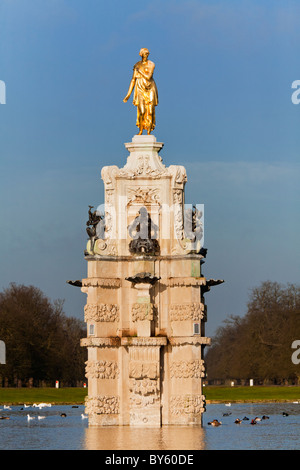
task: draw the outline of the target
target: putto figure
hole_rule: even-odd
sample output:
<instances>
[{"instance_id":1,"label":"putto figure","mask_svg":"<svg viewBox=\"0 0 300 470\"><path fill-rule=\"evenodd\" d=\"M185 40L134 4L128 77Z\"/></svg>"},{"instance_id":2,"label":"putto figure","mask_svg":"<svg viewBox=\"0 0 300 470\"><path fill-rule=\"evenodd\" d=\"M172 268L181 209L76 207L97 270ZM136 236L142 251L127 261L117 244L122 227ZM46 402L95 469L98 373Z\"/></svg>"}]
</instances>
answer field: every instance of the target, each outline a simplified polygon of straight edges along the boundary
<instances>
[{"instance_id":1,"label":"putto figure","mask_svg":"<svg viewBox=\"0 0 300 470\"><path fill-rule=\"evenodd\" d=\"M133 104L137 107L137 120L136 124L139 129L139 135L142 135L144 128L149 135L155 128L155 107L158 103L158 94L156 85L153 76L155 65L152 61L148 60L149 50L143 47L138 54L142 57L142 60L138 62L134 65L132 79L129 86L128 92L123 101L127 102L134 88Z\"/></svg>"},{"instance_id":2,"label":"putto figure","mask_svg":"<svg viewBox=\"0 0 300 470\"><path fill-rule=\"evenodd\" d=\"M89 220L86 222L87 228L86 226L86 231L90 239L91 245L91 250L95 249L94 248L95 241L100 238L100 239L104 239L105 223L104 215L102 215L96 210L92 212L92 210L93 206L89 206L89 210L88 212L89 216Z\"/></svg>"}]
</instances>

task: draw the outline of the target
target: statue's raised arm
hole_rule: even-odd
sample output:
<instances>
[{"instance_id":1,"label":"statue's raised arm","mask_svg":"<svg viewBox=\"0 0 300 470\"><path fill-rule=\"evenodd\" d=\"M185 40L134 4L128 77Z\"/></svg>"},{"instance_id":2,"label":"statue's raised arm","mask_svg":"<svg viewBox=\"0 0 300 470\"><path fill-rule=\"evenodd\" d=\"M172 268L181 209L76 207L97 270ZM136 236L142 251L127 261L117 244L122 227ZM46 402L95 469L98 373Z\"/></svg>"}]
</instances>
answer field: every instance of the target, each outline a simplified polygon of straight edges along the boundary
<instances>
[{"instance_id":1,"label":"statue's raised arm","mask_svg":"<svg viewBox=\"0 0 300 470\"><path fill-rule=\"evenodd\" d=\"M153 73L156 65L148 59L149 53L148 49L142 48L139 54L143 59L134 65L132 80L131 80L127 94L123 101L127 102L133 90L134 90L133 103L137 108L137 120L136 124L139 129L139 135L141 135L144 129L145 129L149 135L155 127L155 108L158 103L158 97L157 88L153 77Z\"/></svg>"}]
</instances>

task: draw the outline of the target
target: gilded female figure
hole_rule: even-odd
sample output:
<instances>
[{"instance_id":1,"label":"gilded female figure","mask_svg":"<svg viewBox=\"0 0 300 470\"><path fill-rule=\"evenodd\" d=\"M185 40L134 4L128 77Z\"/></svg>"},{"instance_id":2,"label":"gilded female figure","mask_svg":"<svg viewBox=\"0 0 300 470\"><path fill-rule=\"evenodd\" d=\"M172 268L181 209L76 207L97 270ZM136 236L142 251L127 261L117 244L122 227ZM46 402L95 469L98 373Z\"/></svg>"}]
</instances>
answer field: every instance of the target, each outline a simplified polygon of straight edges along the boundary
<instances>
[{"instance_id":1,"label":"gilded female figure","mask_svg":"<svg viewBox=\"0 0 300 470\"><path fill-rule=\"evenodd\" d=\"M155 107L158 103L158 95L156 86L153 75L155 64L148 59L149 53L148 49L142 48L139 53L142 58L143 59L135 64L133 70L133 76L126 96L123 101L127 102L134 88L133 104L137 107L137 120L136 124L139 129L139 135L141 135L144 128L149 135L155 127Z\"/></svg>"}]
</instances>

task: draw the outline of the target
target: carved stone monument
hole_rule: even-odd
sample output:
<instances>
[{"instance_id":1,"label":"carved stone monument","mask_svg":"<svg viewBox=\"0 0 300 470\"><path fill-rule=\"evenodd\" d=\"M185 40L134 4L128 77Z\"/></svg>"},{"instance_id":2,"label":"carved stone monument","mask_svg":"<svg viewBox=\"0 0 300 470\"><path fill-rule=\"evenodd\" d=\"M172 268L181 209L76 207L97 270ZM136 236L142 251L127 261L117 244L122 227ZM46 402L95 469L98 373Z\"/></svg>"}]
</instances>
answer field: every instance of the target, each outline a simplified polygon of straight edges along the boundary
<instances>
[{"instance_id":1,"label":"carved stone monument","mask_svg":"<svg viewBox=\"0 0 300 470\"><path fill-rule=\"evenodd\" d=\"M187 179L185 167L175 165L165 166L159 154L163 146L153 135L141 133L147 126L137 120L141 132L124 145L129 153L125 167L109 166L102 168L101 175L104 183L105 203L103 213L89 211L88 232L89 237L85 254L87 262L87 277L80 282L76 281L72 285L80 285L87 298L85 309L85 321L87 325L87 337L81 340L81 345L87 348L86 376L88 380L88 396L86 400L86 411L91 425L125 425L150 426L173 425L201 425L205 404L202 385L205 374L203 350L211 341L205 335L206 310L204 295L210 287L223 281L207 280L202 273L202 265L206 252L201 243L203 229L200 214L193 208L185 211L185 186ZM143 61L148 59L143 48Z\"/></svg>"}]
</instances>

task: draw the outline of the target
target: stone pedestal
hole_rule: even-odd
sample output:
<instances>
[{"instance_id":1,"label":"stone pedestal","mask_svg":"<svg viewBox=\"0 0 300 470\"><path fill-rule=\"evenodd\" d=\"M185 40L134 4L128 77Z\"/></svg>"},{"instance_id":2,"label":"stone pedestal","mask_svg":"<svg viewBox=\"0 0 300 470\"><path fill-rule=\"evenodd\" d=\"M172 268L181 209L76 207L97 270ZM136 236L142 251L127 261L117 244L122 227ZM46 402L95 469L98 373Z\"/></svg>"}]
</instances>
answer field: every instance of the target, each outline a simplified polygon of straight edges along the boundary
<instances>
[{"instance_id":1,"label":"stone pedestal","mask_svg":"<svg viewBox=\"0 0 300 470\"><path fill-rule=\"evenodd\" d=\"M212 285L223 281L208 281L202 274L202 265L206 252L201 245L201 237L195 241L185 226L184 195L186 172L183 166L165 166L159 153L163 146L153 135L133 136L132 142L124 144L129 153L126 165L120 169L116 166L106 166L101 171L105 193L105 229L102 236L96 236L88 241L85 255L88 267L87 278L82 280L82 291L87 294L85 317L87 325L87 337L80 342L88 349L88 360L86 366L86 374L88 381L88 395L86 406L90 424L105 425L160 426L165 424L200 425L206 402L202 393L202 382L205 375L203 348L211 342L205 335L206 308L203 297Z\"/></svg>"}]
</instances>

